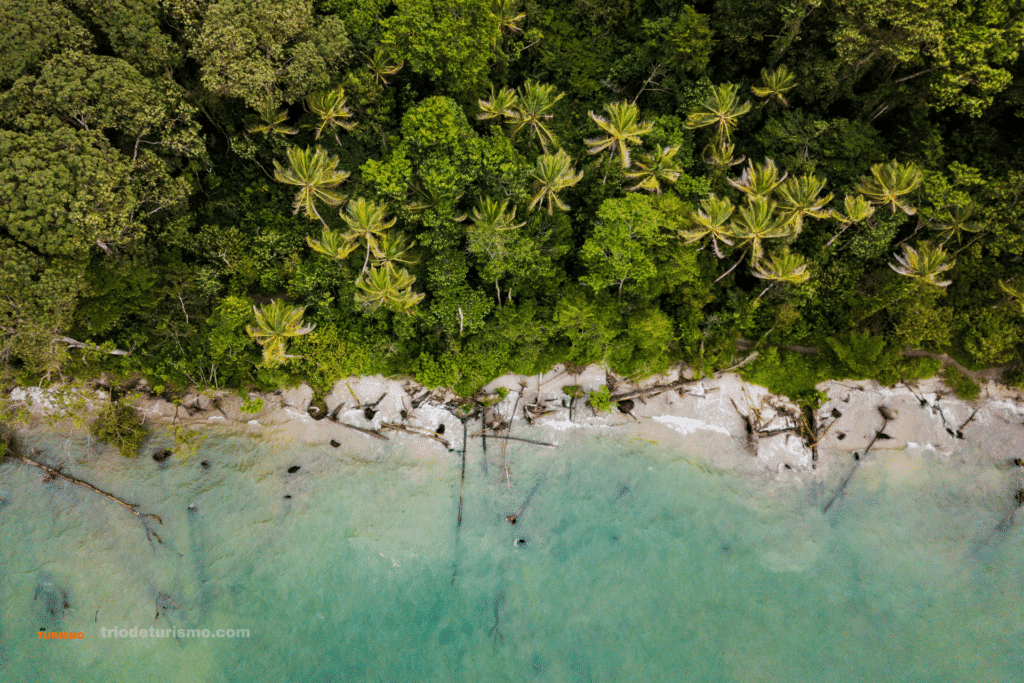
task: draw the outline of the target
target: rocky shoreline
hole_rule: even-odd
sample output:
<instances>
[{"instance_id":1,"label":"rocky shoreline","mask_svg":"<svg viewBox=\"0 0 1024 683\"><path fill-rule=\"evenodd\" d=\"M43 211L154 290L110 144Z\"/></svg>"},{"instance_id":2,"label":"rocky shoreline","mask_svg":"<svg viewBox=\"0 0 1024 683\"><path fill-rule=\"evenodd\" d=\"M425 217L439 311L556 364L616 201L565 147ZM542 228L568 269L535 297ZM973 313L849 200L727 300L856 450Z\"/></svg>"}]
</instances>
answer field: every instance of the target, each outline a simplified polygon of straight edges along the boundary
<instances>
[{"instance_id":1,"label":"rocky shoreline","mask_svg":"<svg viewBox=\"0 0 1024 683\"><path fill-rule=\"evenodd\" d=\"M922 448L948 459L969 443L996 459L1011 462L1024 456L1024 395L992 382L983 387L982 399L972 403L960 400L938 378L889 388L872 381L828 381L817 387L829 397L816 412L729 373L698 380L684 367L637 383L627 382L594 365L573 372L561 365L540 376L505 375L493 381L471 402L442 389L430 390L412 381L380 377L354 377L339 382L320 400L309 386L243 397L227 392L185 395L177 406L159 397L145 395L145 386L136 386L134 404L150 428L181 424L194 428L221 425L254 435L319 444L340 445L339 438L416 439L433 442L430 447L460 453L467 438L508 438L543 445L557 445L560 434L581 427L606 428L633 424L658 439L659 429L670 429L682 438L683 446L714 461L714 452L746 449L750 464L777 477L826 471L830 462L849 460L821 454L853 454L857 460L870 448L871 452ZM13 390L9 400L31 411L30 428L68 412L46 392L37 388ZM609 385L612 399L620 398L619 407L601 413L591 407L583 395ZM74 414L97 409L110 395L99 390L93 395L82 394Z\"/></svg>"}]
</instances>

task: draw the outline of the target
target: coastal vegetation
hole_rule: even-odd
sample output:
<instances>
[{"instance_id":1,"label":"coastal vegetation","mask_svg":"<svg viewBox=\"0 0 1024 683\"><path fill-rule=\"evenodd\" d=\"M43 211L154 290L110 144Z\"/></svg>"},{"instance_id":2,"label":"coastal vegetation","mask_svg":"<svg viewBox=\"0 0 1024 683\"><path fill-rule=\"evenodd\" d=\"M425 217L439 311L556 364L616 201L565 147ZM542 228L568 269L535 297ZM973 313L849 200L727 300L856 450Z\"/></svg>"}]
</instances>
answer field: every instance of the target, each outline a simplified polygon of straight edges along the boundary
<instances>
[{"instance_id":1,"label":"coastal vegetation","mask_svg":"<svg viewBox=\"0 0 1024 683\"><path fill-rule=\"evenodd\" d=\"M268 390L307 381L319 392L354 374L404 375L469 396L506 371L533 375L558 363L604 363L621 376L641 378L683 361L703 374L727 368L756 350L758 357L740 369L745 378L811 404L816 383L829 378L872 378L888 384L938 374L949 356L968 369L1005 368L1004 382L1020 384L1024 346L1024 177L1023 16L1010 5L992 0L906 6L885 0L834 0L790 5L751 0L734 2L479 0L360 2L349 0L142 0L131 4L70 0L11 0L0 12L0 359L0 387L141 376L171 396L193 389ZM128 455L137 430L119 402L105 408L93 430ZM947 381L970 395L973 381L947 362ZM610 397L590 394L595 409L611 409Z\"/></svg>"}]
</instances>

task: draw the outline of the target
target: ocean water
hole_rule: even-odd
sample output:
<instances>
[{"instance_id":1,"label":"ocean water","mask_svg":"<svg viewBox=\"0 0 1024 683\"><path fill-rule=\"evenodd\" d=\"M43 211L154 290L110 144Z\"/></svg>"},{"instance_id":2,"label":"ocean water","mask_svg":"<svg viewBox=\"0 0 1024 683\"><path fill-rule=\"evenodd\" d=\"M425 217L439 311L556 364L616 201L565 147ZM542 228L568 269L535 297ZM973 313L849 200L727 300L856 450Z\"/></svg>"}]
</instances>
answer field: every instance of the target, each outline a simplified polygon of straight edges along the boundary
<instances>
[{"instance_id":1,"label":"ocean water","mask_svg":"<svg viewBox=\"0 0 1024 683\"><path fill-rule=\"evenodd\" d=\"M137 518L104 497L66 483L41 481L42 473L18 462L0 466L0 680L13 682L508 681L944 681L1024 681L1024 514L1008 518L1016 473L994 467L987 454L948 458L923 448L880 454L863 463L844 496L825 515L821 509L852 461L835 452L827 480L793 477L780 481L751 467L724 467L653 422L632 427L562 433L557 450L511 443L505 451L492 439L485 457L478 439L470 439L459 527L460 457L421 439L376 442L357 436L338 448L215 432L191 461L160 466L147 456L128 461L77 438L38 435L31 440L45 459L162 517L153 527L164 542L151 547ZM103 638L100 629L246 629L249 638ZM84 632L83 640L39 640L40 630ZM515 526L505 516L519 512Z\"/></svg>"}]
</instances>

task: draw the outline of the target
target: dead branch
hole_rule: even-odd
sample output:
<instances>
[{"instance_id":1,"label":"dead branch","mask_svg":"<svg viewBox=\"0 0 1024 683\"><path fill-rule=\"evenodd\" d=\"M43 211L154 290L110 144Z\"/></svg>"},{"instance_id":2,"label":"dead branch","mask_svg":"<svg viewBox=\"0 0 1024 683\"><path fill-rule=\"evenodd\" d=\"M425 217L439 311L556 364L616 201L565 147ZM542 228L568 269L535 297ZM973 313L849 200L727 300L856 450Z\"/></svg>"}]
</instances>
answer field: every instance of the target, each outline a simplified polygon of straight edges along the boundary
<instances>
[{"instance_id":1,"label":"dead branch","mask_svg":"<svg viewBox=\"0 0 1024 683\"><path fill-rule=\"evenodd\" d=\"M149 527L148 520L152 518L162 525L162 520L158 515L140 512L137 505L128 502L81 479L65 474L58 469L53 468L26 456L13 453L12 457L46 472L50 480L59 479L84 487L122 506L136 517L142 525L146 533L147 539L151 544L154 537L158 543L163 543L159 536ZM38 451L32 450L32 455L37 455Z\"/></svg>"},{"instance_id":2,"label":"dead branch","mask_svg":"<svg viewBox=\"0 0 1024 683\"><path fill-rule=\"evenodd\" d=\"M440 443L451 450L450 442L449 442L436 434L425 430L420 430L395 423L384 422L381 429L386 429L403 432L431 439Z\"/></svg>"}]
</instances>

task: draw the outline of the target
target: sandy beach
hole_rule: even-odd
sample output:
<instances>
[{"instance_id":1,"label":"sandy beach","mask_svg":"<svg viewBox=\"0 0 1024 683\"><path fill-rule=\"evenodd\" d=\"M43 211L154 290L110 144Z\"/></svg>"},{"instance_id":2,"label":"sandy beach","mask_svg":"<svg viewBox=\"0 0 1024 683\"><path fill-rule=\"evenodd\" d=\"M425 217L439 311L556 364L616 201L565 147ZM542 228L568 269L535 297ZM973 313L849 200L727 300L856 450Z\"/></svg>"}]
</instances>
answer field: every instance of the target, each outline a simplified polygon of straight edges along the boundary
<instances>
[{"instance_id":1,"label":"sandy beach","mask_svg":"<svg viewBox=\"0 0 1024 683\"><path fill-rule=\"evenodd\" d=\"M827 477L832 466L846 467L852 454L923 448L941 459L976 451L1007 462L1024 456L1024 397L1020 392L989 381L977 402L962 401L937 378L889 388L872 381L828 381L817 387L829 397L817 411L804 411L791 401L729 373L693 381L690 369L681 368L632 384L593 364L574 375L560 365L540 376L505 375L488 384L474 402L464 401L445 389L431 391L411 380L373 376L342 379L323 398L326 416L311 408L315 392L307 386L248 397L263 400L259 412L243 412L243 397L225 391L186 395L177 407L162 398L147 396L144 384L134 402L154 435L174 423L195 429L216 428L278 440L316 445L378 439L384 436L423 449L433 457L446 452L454 458L466 439L513 437L556 446L569 429L638 429L654 440L670 430L680 437L686 449L720 467L740 467L782 478ZM35 388L13 390L10 399L30 411L29 428L60 424L73 432L54 396ZM571 399L564 388L575 386L588 393L608 384L613 397L624 396L619 409L597 412L582 398ZM76 410L94 411L108 399L105 391L83 395ZM734 457L738 444L748 456L740 463Z\"/></svg>"}]
</instances>

